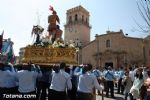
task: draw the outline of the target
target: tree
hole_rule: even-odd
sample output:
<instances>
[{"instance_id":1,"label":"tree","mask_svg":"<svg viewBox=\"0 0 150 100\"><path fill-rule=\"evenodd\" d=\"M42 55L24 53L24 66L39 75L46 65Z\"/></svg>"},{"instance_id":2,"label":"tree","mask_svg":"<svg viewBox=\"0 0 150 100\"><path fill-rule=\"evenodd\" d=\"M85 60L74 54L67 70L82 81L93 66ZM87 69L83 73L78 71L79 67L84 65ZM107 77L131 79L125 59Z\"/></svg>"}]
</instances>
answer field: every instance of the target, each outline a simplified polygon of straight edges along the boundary
<instances>
[{"instance_id":1,"label":"tree","mask_svg":"<svg viewBox=\"0 0 150 100\"><path fill-rule=\"evenodd\" d=\"M141 0L137 2L137 4L139 12L145 23L146 24L142 25L135 21L138 26L142 31L142 32L146 33L150 33L150 1L148 0Z\"/></svg>"}]
</instances>

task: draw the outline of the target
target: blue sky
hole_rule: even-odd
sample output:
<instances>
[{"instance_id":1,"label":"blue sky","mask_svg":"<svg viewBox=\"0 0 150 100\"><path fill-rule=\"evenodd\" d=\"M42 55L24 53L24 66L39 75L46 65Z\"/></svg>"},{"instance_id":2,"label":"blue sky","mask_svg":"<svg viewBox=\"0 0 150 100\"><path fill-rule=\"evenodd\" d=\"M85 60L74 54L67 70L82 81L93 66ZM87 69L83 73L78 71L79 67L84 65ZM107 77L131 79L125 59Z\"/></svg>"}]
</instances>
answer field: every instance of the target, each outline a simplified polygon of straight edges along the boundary
<instances>
[{"instance_id":1,"label":"blue sky","mask_svg":"<svg viewBox=\"0 0 150 100\"><path fill-rule=\"evenodd\" d=\"M0 7L0 32L5 31L4 36L4 38L11 38L12 41L14 41L14 50L16 55L18 55L19 49L20 47L24 47L29 44L33 42L33 38L31 38L31 34L32 26L37 24L37 16L39 16L40 21L40 25L45 28L46 31L48 25L47 20L48 15L52 13L47 9L49 9L49 5L51 5L56 9L57 13L60 18L61 29L64 29L63 25L66 23L66 10L81 5L90 12L90 25L92 26L91 33L91 40L95 39L95 34L105 34L108 29L111 31L118 31L123 28L124 33L128 33L130 37L138 37L142 38L146 36L147 34L141 32L135 31L133 30L138 28L135 23L134 18L139 24L144 24L144 23L138 11L137 4L135 3L141 0L1 0Z\"/></svg>"}]
</instances>

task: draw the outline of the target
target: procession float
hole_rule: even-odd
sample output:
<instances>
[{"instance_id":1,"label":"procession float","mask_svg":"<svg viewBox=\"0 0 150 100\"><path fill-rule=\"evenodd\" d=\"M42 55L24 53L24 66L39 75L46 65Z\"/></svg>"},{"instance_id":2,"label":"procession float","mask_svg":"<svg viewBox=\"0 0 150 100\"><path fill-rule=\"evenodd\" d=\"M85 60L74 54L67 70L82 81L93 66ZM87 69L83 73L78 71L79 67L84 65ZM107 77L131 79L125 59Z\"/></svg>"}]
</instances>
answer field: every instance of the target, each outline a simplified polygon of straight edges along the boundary
<instances>
[{"instance_id":1,"label":"procession float","mask_svg":"<svg viewBox=\"0 0 150 100\"><path fill-rule=\"evenodd\" d=\"M46 65L52 64L56 64L61 62L65 62L67 64L77 64L76 57L76 47L75 49L73 41L70 41L70 43L64 43L64 39L63 41L62 36L63 31L59 28L59 25L60 21L58 15L57 17L57 12L54 10L52 6L50 6L50 11L52 11L52 15L49 15L48 18L48 23L49 23L47 31L48 35L44 37L42 37L44 29L39 25L33 26L31 34L32 34L32 36L36 37L36 38L32 45L29 45L24 48L24 53L23 57L21 61L23 63L27 63L31 62L35 64Z\"/></svg>"}]
</instances>

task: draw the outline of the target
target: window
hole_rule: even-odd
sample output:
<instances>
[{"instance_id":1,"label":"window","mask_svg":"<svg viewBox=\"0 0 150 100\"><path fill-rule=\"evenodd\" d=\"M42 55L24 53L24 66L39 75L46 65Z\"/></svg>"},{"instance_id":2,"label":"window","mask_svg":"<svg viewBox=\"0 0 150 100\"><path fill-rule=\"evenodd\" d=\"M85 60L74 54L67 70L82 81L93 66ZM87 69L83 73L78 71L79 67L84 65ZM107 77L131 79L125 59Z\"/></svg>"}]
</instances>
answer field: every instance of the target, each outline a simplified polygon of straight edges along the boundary
<instances>
[{"instance_id":1,"label":"window","mask_svg":"<svg viewBox=\"0 0 150 100\"><path fill-rule=\"evenodd\" d=\"M72 22L72 16L69 16L69 22Z\"/></svg>"},{"instance_id":2,"label":"window","mask_svg":"<svg viewBox=\"0 0 150 100\"><path fill-rule=\"evenodd\" d=\"M82 22L84 22L84 15L82 15Z\"/></svg>"},{"instance_id":3,"label":"window","mask_svg":"<svg viewBox=\"0 0 150 100\"><path fill-rule=\"evenodd\" d=\"M75 17L75 21L78 21L78 15L76 13Z\"/></svg>"},{"instance_id":4,"label":"window","mask_svg":"<svg viewBox=\"0 0 150 100\"><path fill-rule=\"evenodd\" d=\"M86 18L86 23L88 23L88 18Z\"/></svg>"},{"instance_id":5,"label":"window","mask_svg":"<svg viewBox=\"0 0 150 100\"><path fill-rule=\"evenodd\" d=\"M110 47L110 40L106 40L106 47Z\"/></svg>"}]
</instances>

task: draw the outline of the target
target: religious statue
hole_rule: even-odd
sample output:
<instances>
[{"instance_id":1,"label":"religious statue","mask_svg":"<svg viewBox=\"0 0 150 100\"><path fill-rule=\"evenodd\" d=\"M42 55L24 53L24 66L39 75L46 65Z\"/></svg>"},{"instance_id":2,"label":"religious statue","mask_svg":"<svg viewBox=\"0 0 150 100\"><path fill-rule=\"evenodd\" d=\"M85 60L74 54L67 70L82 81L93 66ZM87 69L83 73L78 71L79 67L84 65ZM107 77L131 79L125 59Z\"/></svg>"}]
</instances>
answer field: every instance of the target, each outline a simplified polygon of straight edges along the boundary
<instances>
[{"instance_id":1,"label":"religious statue","mask_svg":"<svg viewBox=\"0 0 150 100\"><path fill-rule=\"evenodd\" d=\"M48 17L48 21L49 25L48 28L48 32L52 32L56 30L57 28L56 22L61 23L59 21L59 17L57 15L56 11L53 11L52 15L49 15Z\"/></svg>"},{"instance_id":2,"label":"religious statue","mask_svg":"<svg viewBox=\"0 0 150 100\"><path fill-rule=\"evenodd\" d=\"M62 32L63 32L60 28L58 24L57 27L55 36L55 40L59 38L60 40L62 37Z\"/></svg>"},{"instance_id":3,"label":"religious statue","mask_svg":"<svg viewBox=\"0 0 150 100\"><path fill-rule=\"evenodd\" d=\"M50 6L50 10L52 11L52 15L49 15L48 18L48 22L49 24L48 29L49 35L51 38L52 43L54 43L54 42L57 38L61 38L62 34L62 30L58 27L60 26L56 24L58 23L59 24L60 23L59 18L57 15L57 12L53 9L54 8Z\"/></svg>"},{"instance_id":4,"label":"religious statue","mask_svg":"<svg viewBox=\"0 0 150 100\"><path fill-rule=\"evenodd\" d=\"M45 29L38 25L35 26L33 26L32 30L31 35L35 35L36 37L36 41L35 39L34 45L37 45L41 43L40 37L40 33L41 35L44 30Z\"/></svg>"}]
</instances>

